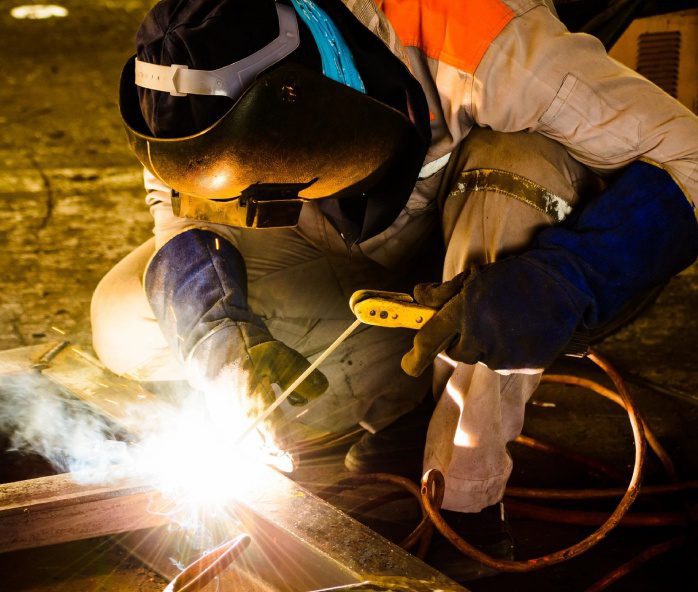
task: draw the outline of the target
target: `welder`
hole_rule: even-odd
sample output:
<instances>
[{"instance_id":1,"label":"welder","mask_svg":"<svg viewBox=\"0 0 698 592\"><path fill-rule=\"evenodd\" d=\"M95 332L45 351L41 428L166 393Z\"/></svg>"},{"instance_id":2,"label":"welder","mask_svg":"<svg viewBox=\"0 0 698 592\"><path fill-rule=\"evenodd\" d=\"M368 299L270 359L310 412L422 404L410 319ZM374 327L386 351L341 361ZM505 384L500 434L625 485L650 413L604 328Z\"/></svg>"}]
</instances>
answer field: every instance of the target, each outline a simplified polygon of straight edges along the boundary
<instances>
[{"instance_id":1,"label":"welder","mask_svg":"<svg viewBox=\"0 0 698 592\"><path fill-rule=\"evenodd\" d=\"M112 371L149 381L186 379L202 388L229 388L243 370L252 399L264 405L274 399L273 384L288 385L350 323L349 295L360 287L413 292L417 302L439 310L419 332L364 326L354 334L281 406L293 439L342 432L360 424L367 431L345 457L348 468L359 471L406 471L423 456L423 469L437 468L447 477L443 513L456 530L491 554L511 557L512 544L500 503L512 466L506 445L521 432L526 402L538 384L540 373L562 352L614 318L630 302L663 283L695 260L698 245L694 203L698 195L698 118L646 79L609 58L597 38L567 32L549 0L398 1L340 0L163 0L149 12L137 34L137 51L122 73L120 104L131 146L145 167L146 199L155 220L154 238L137 248L104 277L94 294L92 314L94 348ZM459 580L482 574L482 570L448 552L446 542L433 556L434 564Z\"/></svg>"}]
</instances>

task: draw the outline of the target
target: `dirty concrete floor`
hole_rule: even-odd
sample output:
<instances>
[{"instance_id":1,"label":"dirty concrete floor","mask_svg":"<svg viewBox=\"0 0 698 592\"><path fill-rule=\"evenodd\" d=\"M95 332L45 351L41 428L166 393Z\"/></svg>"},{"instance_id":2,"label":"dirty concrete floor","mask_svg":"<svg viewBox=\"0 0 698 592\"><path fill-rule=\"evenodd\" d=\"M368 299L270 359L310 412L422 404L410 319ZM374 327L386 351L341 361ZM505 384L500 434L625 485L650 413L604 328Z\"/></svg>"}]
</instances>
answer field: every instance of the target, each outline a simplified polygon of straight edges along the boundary
<instances>
[{"instance_id":1,"label":"dirty concrete floor","mask_svg":"<svg viewBox=\"0 0 698 592\"><path fill-rule=\"evenodd\" d=\"M0 288L0 349L39 343L64 332L76 343L89 345L89 305L91 293L101 276L118 260L150 235L150 216L143 203L139 169L126 147L117 109L117 90L120 68L132 50L135 29L150 3L144 0L73 0L62 3L70 10L68 18L39 21L16 21L9 16L10 2L0 2L1 59L0 64ZM606 341L601 348L636 378L635 391L646 417L673 456L682 478L698 478L698 407L682 397L696 397L696 323L698 272L695 266L673 280L656 303L640 320ZM18 553L0 558L2 590L156 590L163 584L105 540ZM600 458L627 470L632 451L625 419L617 409L580 390L545 386L536 397L555 406L531 406L527 417L526 432ZM582 590L612 567L634 556L639 550L676 534L662 529L651 531L623 530L614 535L596 551L572 563L528 576L506 575L472 584L473 590ZM676 589L696 589L693 547L657 560L615 586L614 590L659 590L676 581ZM514 482L530 485L582 486L601 483L570 469L566 463L513 447L517 465ZM514 522L521 556L529 556L567 544L585 532L579 528ZM661 481L661 472L652 458L648 480ZM659 394L642 382L649 379L671 393ZM695 506L696 496L686 497Z\"/></svg>"}]
</instances>

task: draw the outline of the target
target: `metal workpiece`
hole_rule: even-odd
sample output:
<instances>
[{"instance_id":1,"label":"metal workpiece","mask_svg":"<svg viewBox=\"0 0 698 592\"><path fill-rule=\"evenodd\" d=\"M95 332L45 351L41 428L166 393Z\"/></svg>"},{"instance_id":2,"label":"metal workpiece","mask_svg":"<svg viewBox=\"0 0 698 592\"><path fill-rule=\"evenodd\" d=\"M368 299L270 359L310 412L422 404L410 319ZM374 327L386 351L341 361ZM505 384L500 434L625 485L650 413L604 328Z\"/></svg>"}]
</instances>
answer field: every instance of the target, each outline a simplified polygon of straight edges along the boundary
<instances>
[{"instance_id":1,"label":"metal workpiece","mask_svg":"<svg viewBox=\"0 0 698 592\"><path fill-rule=\"evenodd\" d=\"M372 581L368 581L357 584L352 584L345 586L329 588L313 591L314 592L390 592L396 591L405 592L438 592L442 589L434 589L429 582L420 582L409 578L401 577L391 577L387 578L376 578Z\"/></svg>"},{"instance_id":2,"label":"metal workpiece","mask_svg":"<svg viewBox=\"0 0 698 592\"><path fill-rule=\"evenodd\" d=\"M0 553L4 553L64 543L143 529L149 529L169 523L168 516L151 511L162 505L158 495L148 485L136 480L115 480L109 483L79 483L74 475L65 473L50 476L15 482L0 485Z\"/></svg>"},{"instance_id":3,"label":"metal workpiece","mask_svg":"<svg viewBox=\"0 0 698 592\"><path fill-rule=\"evenodd\" d=\"M337 588L351 590L397 590L415 592L459 592L465 589L405 551L306 490L273 469L267 467L250 486L241 500L230 508L227 520L219 517L207 532L217 537L216 542L243 533L248 534L252 542L247 550L229 569L220 575L220 591L305 592ZM129 534L122 538L123 545L148 566L167 578L174 578L178 572L169 558L183 551L181 541L174 538L168 526ZM191 554L187 560L194 560L197 556L194 539L188 550Z\"/></svg>"},{"instance_id":4,"label":"metal workpiece","mask_svg":"<svg viewBox=\"0 0 698 592\"><path fill-rule=\"evenodd\" d=\"M27 374L47 367L46 361L55 359L55 352L62 350L66 342L60 341L53 341L42 344L12 349L0 352L0 378L14 376L22 374Z\"/></svg>"},{"instance_id":5,"label":"metal workpiece","mask_svg":"<svg viewBox=\"0 0 698 592\"><path fill-rule=\"evenodd\" d=\"M413 583L403 589L415 590L418 583L430 590L454 591L463 589L448 578L345 514L272 469L268 469L268 483L254 482L246 495L245 506L254 509L254 513L309 547L316 554L330 560L358 581L376 581L402 578ZM250 524L243 518L243 522L249 528ZM250 535L254 538L254 532L250 531Z\"/></svg>"},{"instance_id":6,"label":"metal workpiece","mask_svg":"<svg viewBox=\"0 0 698 592\"><path fill-rule=\"evenodd\" d=\"M464 588L315 495L271 467L261 465L254 475L241 474L240 479L244 484L234 501L204 524L207 535L205 547L200 537L192 536L172 521L166 512L151 513L162 497L150 484L135 481L89 486L77 485L67 473L0 487L0 531L7 533L10 526L16 536L15 544L0 551L65 542L118 533L120 543L144 563L170 581L182 572L172 562L173 557L186 566L200 558L205 550L214 548L241 535L249 535L249 546L230 567L218 575L219 591L304 592L344 587L348 590L396 590L457 592ZM70 346L62 346L58 352L55 343L0 352L0 384L3 375L38 374L46 383L61 386L57 391L76 398L126 431L137 435L139 425L127 410L158 398L137 382L108 373L92 356Z\"/></svg>"}]
</instances>

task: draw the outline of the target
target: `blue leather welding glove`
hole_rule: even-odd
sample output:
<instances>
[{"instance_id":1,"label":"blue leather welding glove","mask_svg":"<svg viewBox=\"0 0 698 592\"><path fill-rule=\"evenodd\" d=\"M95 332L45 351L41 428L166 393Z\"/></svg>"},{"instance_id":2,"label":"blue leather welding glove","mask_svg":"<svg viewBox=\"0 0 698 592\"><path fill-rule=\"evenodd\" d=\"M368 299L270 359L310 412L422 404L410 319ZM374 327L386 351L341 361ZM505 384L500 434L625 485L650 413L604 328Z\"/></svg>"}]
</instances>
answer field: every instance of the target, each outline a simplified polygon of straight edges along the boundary
<instances>
[{"instance_id":1,"label":"blue leather welding glove","mask_svg":"<svg viewBox=\"0 0 698 592\"><path fill-rule=\"evenodd\" d=\"M240 378L244 375L246 391L263 407L275 400L271 385L276 382L284 391L309 365L304 356L272 337L262 320L249 309L247 302L247 280L245 263L240 253L230 242L208 230L191 229L173 237L152 257L145 274L145 289L153 311L170 346L185 362L191 381L198 387L240 384ZM322 372L314 371L294 392L289 401L294 404L302 404L321 395L329 385Z\"/></svg>"},{"instance_id":2,"label":"blue leather welding glove","mask_svg":"<svg viewBox=\"0 0 698 592\"><path fill-rule=\"evenodd\" d=\"M416 335L413 349L403 357L402 367L409 375L418 376L444 351L453 359L470 364L481 362L494 370L548 367L563 350L577 330L589 330L610 321L630 300L663 283L693 262L698 254L698 228L694 208L669 174L661 168L642 161L636 161L623 170L609 188L577 210L564 224L547 228L540 232L529 251L483 267L471 269L442 284L421 284L414 289L416 302L440 310Z\"/></svg>"}]
</instances>

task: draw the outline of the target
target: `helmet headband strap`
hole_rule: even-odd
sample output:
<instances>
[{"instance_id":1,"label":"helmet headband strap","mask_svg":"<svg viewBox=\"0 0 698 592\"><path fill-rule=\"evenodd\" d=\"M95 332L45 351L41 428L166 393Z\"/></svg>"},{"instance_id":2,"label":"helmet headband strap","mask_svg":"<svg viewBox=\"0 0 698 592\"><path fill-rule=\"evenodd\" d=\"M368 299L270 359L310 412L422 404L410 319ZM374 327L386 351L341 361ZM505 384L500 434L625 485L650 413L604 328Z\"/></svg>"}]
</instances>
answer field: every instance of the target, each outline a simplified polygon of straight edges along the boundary
<instances>
[{"instance_id":1,"label":"helmet headband strap","mask_svg":"<svg viewBox=\"0 0 698 592\"><path fill-rule=\"evenodd\" d=\"M174 64L170 66L159 65L135 60L135 84L143 88L169 93L174 96L185 96L189 94L226 96L234 100L253 82L257 75L286 57L300 46L300 40L297 17L293 9L277 3L276 8L279 21L279 35L263 48L243 59L215 70L203 70L191 69L185 65Z\"/></svg>"}]
</instances>

